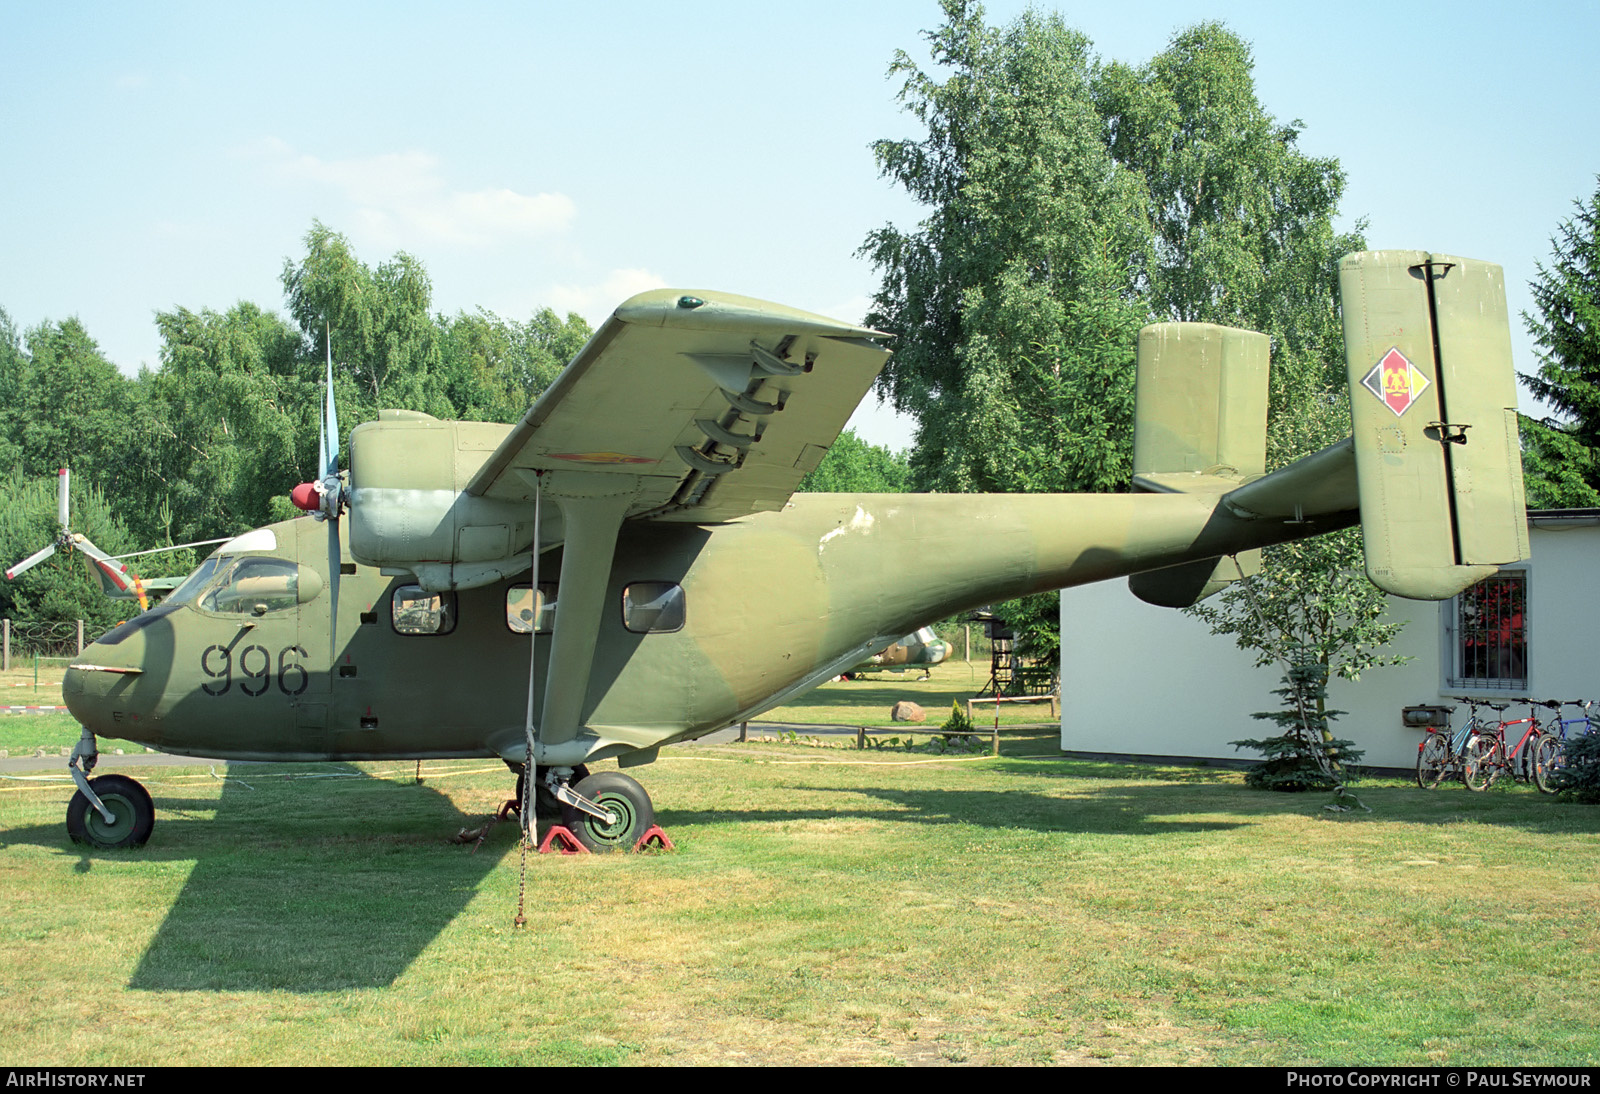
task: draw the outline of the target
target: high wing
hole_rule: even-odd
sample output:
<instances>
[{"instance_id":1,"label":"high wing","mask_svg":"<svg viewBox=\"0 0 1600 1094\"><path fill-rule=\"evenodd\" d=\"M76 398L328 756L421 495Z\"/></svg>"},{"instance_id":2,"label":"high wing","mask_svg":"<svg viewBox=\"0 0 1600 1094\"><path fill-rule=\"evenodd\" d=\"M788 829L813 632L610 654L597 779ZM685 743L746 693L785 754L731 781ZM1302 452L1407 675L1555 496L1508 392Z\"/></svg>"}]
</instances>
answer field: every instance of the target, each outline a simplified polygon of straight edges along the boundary
<instances>
[{"instance_id":1,"label":"high wing","mask_svg":"<svg viewBox=\"0 0 1600 1094\"><path fill-rule=\"evenodd\" d=\"M615 493L629 495L623 519L644 518L713 523L783 507L803 476L816 467L880 371L889 353L874 341L881 333L792 308L731 294L658 289L635 296L619 307L509 434L467 485L466 494L508 501L531 500L537 472L576 472L615 477Z\"/></svg>"}]
</instances>

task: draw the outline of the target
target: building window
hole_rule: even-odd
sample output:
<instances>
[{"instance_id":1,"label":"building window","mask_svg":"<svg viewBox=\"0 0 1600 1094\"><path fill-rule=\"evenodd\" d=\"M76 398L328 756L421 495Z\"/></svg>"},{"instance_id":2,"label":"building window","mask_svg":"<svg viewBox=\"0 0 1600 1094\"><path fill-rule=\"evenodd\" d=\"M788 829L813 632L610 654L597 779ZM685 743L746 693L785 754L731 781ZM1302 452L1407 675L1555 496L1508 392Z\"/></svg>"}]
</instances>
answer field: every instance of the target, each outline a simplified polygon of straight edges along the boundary
<instances>
[{"instance_id":1,"label":"building window","mask_svg":"<svg viewBox=\"0 0 1600 1094\"><path fill-rule=\"evenodd\" d=\"M1495 575L1462 592L1450 602L1447 636L1451 662L1449 687L1514 691L1526 690L1528 680L1528 573L1524 570L1511 570Z\"/></svg>"}]
</instances>

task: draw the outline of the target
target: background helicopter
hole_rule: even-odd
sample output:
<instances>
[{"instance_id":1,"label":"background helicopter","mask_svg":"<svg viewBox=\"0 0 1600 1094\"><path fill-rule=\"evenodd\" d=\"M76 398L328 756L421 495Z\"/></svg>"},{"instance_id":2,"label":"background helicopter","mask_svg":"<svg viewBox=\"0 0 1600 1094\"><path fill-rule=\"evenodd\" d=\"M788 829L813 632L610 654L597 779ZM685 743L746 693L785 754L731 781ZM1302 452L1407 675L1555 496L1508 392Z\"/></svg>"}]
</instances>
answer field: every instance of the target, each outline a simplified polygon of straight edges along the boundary
<instances>
[{"instance_id":1,"label":"background helicopter","mask_svg":"<svg viewBox=\"0 0 1600 1094\"><path fill-rule=\"evenodd\" d=\"M72 530L70 512L70 469L63 467L58 470L58 497L57 520L60 531L51 543L5 571L6 580L11 580L61 551L67 553L77 552L106 597L138 600L141 611L148 609L150 596L163 594L175 588L184 581L183 577L142 578L124 560L128 558L226 542L225 538L206 540L115 556L106 555L86 535Z\"/></svg>"},{"instance_id":2,"label":"background helicopter","mask_svg":"<svg viewBox=\"0 0 1600 1094\"><path fill-rule=\"evenodd\" d=\"M1144 600L1185 606L1251 571L1254 549L1363 523L1369 577L1397 596L1447 597L1527 554L1503 276L1498 266L1416 251L1348 255L1340 269L1354 436L1270 474L1264 473L1268 338L1208 324L1155 324L1139 334L1133 492L1117 495L795 495L887 358L874 331L735 295L660 290L626 301L514 427L446 421L392 410L352 431L349 472L340 471L332 392L324 409L322 478L295 489L294 502L317 517L278 523L226 542L160 606L106 633L67 671L63 695L86 732L72 763L79 789L67 811L73 837L101 845L138 845L149 837L155 812L142 786L119 775L89 780L95 734L114 733L167 751L246 759L343 760L499 756L516 770L531 764L580 840L595 849L630 848L654 820L649 795L623 772L586 773L587 763L614 757L624 769L652 762L661 747L754 716L827 679L930 620L1012 596L1126 575ZM911 573L898 563L912 544L925 562Z\"/></svg>"}]
</instances>

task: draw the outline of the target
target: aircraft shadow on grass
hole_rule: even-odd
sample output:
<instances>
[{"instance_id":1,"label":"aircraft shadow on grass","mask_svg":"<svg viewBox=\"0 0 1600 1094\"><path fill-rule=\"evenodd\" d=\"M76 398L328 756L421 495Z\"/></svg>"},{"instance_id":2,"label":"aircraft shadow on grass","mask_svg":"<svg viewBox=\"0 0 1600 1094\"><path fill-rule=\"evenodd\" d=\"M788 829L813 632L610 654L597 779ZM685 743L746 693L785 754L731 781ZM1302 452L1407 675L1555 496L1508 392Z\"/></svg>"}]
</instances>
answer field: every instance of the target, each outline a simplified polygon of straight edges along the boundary
<instances>
[{"instance_id":1,"label":"aircraft shadow on grass","mask_svg":"<svg viewBox=\"0 0 1600 1094\"><path fill-rule=\"evenodd\" d=\"M160 816L152 842L138 852L92 850L68 844L59 824L6 831L0 841L69 848L81 855L79 871L91 871L100 861L194 861L194 867L130 978L129 988L154 991L259 991L324 992L390 985L472 900L482 880L514 842L515 821L498 825L480 851L447 842L458 830L483 824L485 817L462 814L447 796L427 786L372 778L346 765L329 764L318 769L352 776L338 779L308 777L283 783L282 765L233 765L219 798L170 796L157 783L153 790Z\"/></svg>"},{"instance_id":2,"label":"aircraft shadow on grass","mask_svg":"<svg viewBox=\"0 0 1600 1094\"><path fill-rule=\"evenodd\" d=\"M659 814L677 824L728 822L766 823L810 819L858 818L921 824L971 824L1004 829L1028 829L1042 833L1159 833L1225 831L1245 826L1245 821L1166 821L1162 815L1193 814L1193 801L1175 802L1161 786L1100 791L1081 799L1067 801L1022 790L906 789L866 785L837 788L821 788L795 785L773 790L775 795L786 789L800 795L819 793L870 797L885 804L883 809L854 807L700 812L676 810Z\"/></svg>"}]
</instances>

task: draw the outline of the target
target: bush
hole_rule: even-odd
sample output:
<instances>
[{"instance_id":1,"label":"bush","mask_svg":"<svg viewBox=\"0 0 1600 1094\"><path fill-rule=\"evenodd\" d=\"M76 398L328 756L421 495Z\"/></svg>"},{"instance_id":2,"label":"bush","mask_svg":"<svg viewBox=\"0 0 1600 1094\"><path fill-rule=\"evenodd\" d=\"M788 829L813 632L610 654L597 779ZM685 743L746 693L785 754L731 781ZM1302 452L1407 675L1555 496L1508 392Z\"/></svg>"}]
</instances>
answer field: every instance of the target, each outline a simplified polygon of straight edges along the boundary
<instances>
[{"instance_id":1,"label":"bush","mask_svg":"<svg viewBox=\"0 0 1600 1094\"><path fill-rule=\"evenodd\" d=\"M1569 739L1565 745L1564 761L1554 774L1552 784L1563 800L1600 805L1600 732L1591 731L1585 735Z\"/></svg>"}]
</instances>

